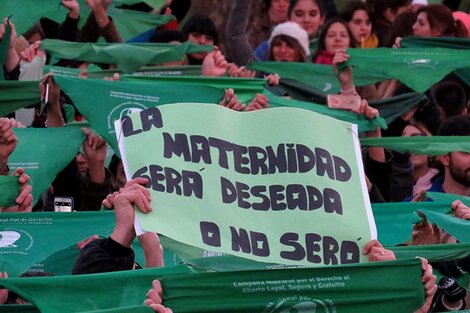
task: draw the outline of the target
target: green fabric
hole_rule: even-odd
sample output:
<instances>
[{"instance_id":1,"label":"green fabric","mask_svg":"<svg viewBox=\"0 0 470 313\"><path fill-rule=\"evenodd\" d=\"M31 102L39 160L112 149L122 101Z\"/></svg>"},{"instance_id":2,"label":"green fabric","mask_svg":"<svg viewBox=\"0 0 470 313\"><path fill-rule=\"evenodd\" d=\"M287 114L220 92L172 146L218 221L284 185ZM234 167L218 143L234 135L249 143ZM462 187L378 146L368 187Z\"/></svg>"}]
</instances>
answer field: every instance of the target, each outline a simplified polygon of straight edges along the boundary
<instances>
[{"instance_id":1,"label":"green fabric","mask_svg":"<svg viewBox=\"0 0 470 313\"><path fill-rule=\"evenodd\" d=\"M9 159L9 165L12 171L18 167L22 167L31 178L30 183L32 187L33 205L36 203L42 193L45 192L57 175L75 156L83 142L85 136L80 129L76 128L15 128L14 131L18 138L18 144Z\"/></svg>"},{"instance_id":2,"label":"green fabric","mask_svg":"<svg viewBox=\"0 0 470 313\"><path fill-rule=\"evenodd\" d=\"M197 65L188 65L184 66L145 66L130 75L137 76L201 76L201 66ZM84 71L81 69L54 66L45 66L44 74L51 72L57 75L72 77L77 77ZM125 74L120 70L116 69L100 70L91 70L89 67L86 71L86 76L89 78L97 78L112 77L114 73Z\"/></svg>"},{"instance_id":3,"label":"green fabric","mask_svg":"<svg viewBox=\"0 0 470 313\"><path fill-rule=\"evenodd\" d=\"M35 105L40 103L40 97L39 82L31 81L0 81L0 116L4 116L26 106Z\"/></svg>"},{"instance_id":4,"label":"green fabric","mask_svg":"<svg viewBox=\"0 0 470 313\"><path fill-rule=\"evenodd\" d=\"M158 15L150 13L145 12L141 12L133 10L127 10L110 7L108 10L108 15L112 17L115 24L120 34L124 41L128 40L134 37L143 32L161 25L167 24L169 22L175 19L173 15Z\"/></svg>"},{"instance_id":5,"label":"green fabric","mask_svg":"<svg viewBox=\"0 0 470 313\"><path fill-rule=\"evenodd\" d=\"M440 228L445 230L446 232L450 234L458 240L463 243L470 243L470 221L465 220L455 217L451 215L443 214L426 210L421 210L421 212L425 214L429 221L435 224Z\"/></svg>"},{"instance_id":6,"label":"green fabric","mask_svg":"<svg viewBox=\"0 0 470 313\"><path fill-rule=\"evenodd\" d=\"M167 275L191 273L187 266L170 267L125 271L102 274L48 277L20 278L14 278L2 279L0 284L15 292L38 307L42 313L85 312L100 310L122 308L134 306L142 306L147 292L151 287L154 279ZM188 279L192 276L188 274Z\"/></svg>"},{"instance_id":7,"label":"green fabric","mask_svg":"<svg viewBox=\"0 0 470 313\"><path fill-rule=\"evenodd\" d=\"M464 68L462 69L461 69L454 71L454 75L455 74L467 84L467 86L470 86L470 68Z\"/></svg>"},{"instance_id":8,"label":"green fabric","mask_svg":"<svg viewBox=\"0 0 470 313\"><path fill-rule=\"evenodd\" d=\"M420 220L415 211L425 209L440 213L447 213L450 209L449 203L427 202L398 202L396 203L392 203L372 204L372 207L377 228L378 236L378 240L384 245L390 246L400 244L402 244L411 238L413 222L414 224Z\"/></svg>"},{"instance_id":9,"label":"green fabric","mask_svg":"<svg viewBox=\"0 0 470 313\"><path fill-rule=\"evenodd\" d=\"M320 64L289 62L284 62L264 61L262 62L255 62L247 64L247 68L253 70L266 73L276 73L283 79L288 79L297 81L326 93L338 93L340 89L339 81L333 71L332 66Z\"/></svg>"},{"instance_id":10,"label":"green fabric","mask_svg":"<svg viewBox=\"0 0 470 313\"><path fill-rule=\"evenodd\" d=\"M255 97L257 93L263 93L263 88L266 82L264 79L258 79L254 78L250 79L244 78L216 77L205 77L183 76L156 76L152 77L144 76L122 76L121 81L142 82L155 84L160 82L198 86L207 86L219 89L219 90L224 91L228 88L233 88L235 93L240 101L243 103L247 103Z\"/></svg>"},{"instance_id":11,"label":"green fabric","mask_svg":"<svg viewBox=\"0 0 470 313\"><path fill-rule=\"evenodd\" d=\"M28 271L35 272L46 272L54 274L56 276L70 275L79 254L79 250L76 244L70 246L51 254L44 259L33 264L28 269ZM98 234L102 238L109 236L113 225L114 225L114 215L112 211L104 211L107 213L93 215L92 212L88 212L90 219L98 218L98 220L103 222L99 224L95 223L93 234ZM146 263L143 249L138 239L136 237L132 245L135 255L135 262L144 268ZM180 264L182 259L171 250L164 246L164 262L165 266L172 266ZM75 219L74 215L67 215L69 216L64 216L63 227L74 228L78 228L78 222L73 219ZM41 233L38 232L34 234L38 236L49 237L48 233L43 232ZM83 240L92 233L89 234L84 234ZM40 239L44 242L45 239Z\"/></svg>"},{"instance_id":12,"label":"green fabric","mask_svg":"<svg viewBox=\"0 0 470 313\"><path fill-rule=\"evenodd\" d=\"M376 126L380 126L382 128L386 130L387 126L384 119L380 117L369 120L363 115L359 115L350 111L344 110L337 110L331 109L326 106L309 102L288 99L276 96L269 92L265 91L269 101L270 108L283 107L292 107L304 109L315 112L332 117L336 119L352 123L358 125L359 132L375 130Z\"/></svg>"},{"instance_id":13,"label":"green fabric","mask_svg":"<svg viewBox=\"0 0 470 313\"><path fill-rule=\"evenodd\" d=\"M64 104L65 118L65 119L67 122L68 123L73 122L75 118L75 110L73 106L69 104Z\"/></svg>"},{"instance_id":14,"label":"green fabric","mask_svg":"<svg viewBox=\"0 0 470 313\"><path fill-rule=\"evenodd\" d=\"M18 34L22 34L35 24L42 17L46 17L58 23L62 23L66 17L67 11L57 0L43 0L39 1L29 0L2 0L0 3L0 11L6 16L13 15L12 20L14 23ZM173 16L163 15L155 15L155 14L118 9L112 6L116 4L112 4L108 11L108 15L112 17L123 39L127 40L145 31L157 26L165 24L174 18ZM90 10L85 0L78 0L80 7L80 14L79 29L83 26L90 12Z\"/></svg>"},{"instance_id":15,"label":"green fabric","mask_svg":"<svg viewBox=\"0 0 470 313\"><path fill-rule=\"evenodd\" d=\"M198 65L187 65L183 66L145 66L141 68L132 74L130 75L137 76L194 76L201 76L202 67ZM111 77L117 72L121 74L123 73L114 69L109 70L93 71L87 71L87 78L96 78Z\"/></svg>"},{"instance_id":16,"label":"green fabric","mask_svg":"<svg viewBox=\"0 0 470 313\"><path fill-rule=\"evenodd\" d=\"M317 269L310 268L248 271L242 271L226 273L206 273L190 274L185 267L164 268L101 274L58 277L12 278L1 280L0 284L14 291L26 299L30 300L44 313L67 312L134 312L149 311L140 307L153 279L160 278L164 290L163 303L175 312L282 312L295 309L312 310L318 305L325 305L326 312L376 312L379 306L381 312L412 312L424 303L424 290L421 281L421 261L416 259L387 262L380 262L356 266L346 266ZM55 297L50 297L53 289Z\"/></svg>"},{"instance_id":17,"label":"green fabric","mask_svg":"<svg viewBox=\"0 0 470 313\"><path fill-rule=\"evenodd\" d=\"M188 41L179 45L159 43L131 44L123 43L86 43L70 42L52 39L44 39L41 44L41 48L49 52L53 57L74 60L99 63L114 64L125 73L132 73L145 65L159 64L165 62L178 61L183 60L186 54L211 51L214 47L210 46L197 45Z\"/></svg>"},{"instance_id":18,"label":"green fabric","mask_svg":"<svg viewBox=\"0 0 470 313\"><path fill-rule=\"evenodd\" d=\"M56 276L61 275L70 275L79 253L76 243L96 234L103 238L109 236L115 225L113 211L100 211L102 212L44 213L8 213L1 214L0 233L0 271L7 271L11 277L16 276L25 271L52 273ZM182 259L173 251L170 245L164 247L164 262L167 267L179 264ZM136 262L145 267L145 259L143 249L137 238L133 243L132 247L135 253ZM11 242L10 247L6 248L2 240L4 232L18 232L22 236L15 242ZM10 233L3 239L12 238L16 235ZM31 245L28 249L28 241Z\"/></svg>"},{"instance_id":19,"label":"green fabric","mask_svg":"<svg viewBox=\"0 0 470 313\"><path fill-rule=\"evenodd\" d=\"M413 92L409 93L403 94L397 96L389 97L383 99L371 101L369 103L371 106L379 110L380 116L384 118L388 125L389 124L404 113L409 112L412 108L427 105L429 101L425 94Z\"/></svg>"},{"instance_id":20,"label":"green fabric","mask_svg":"<svg viewBox=\"0 0 470 313\"><path fill-rule=\"evenodd\" d=\"M291 266L270 263L258 262L230 255L221 255L184 244L160 235L160 239L164 248L176 253L185 263L200 271L233 271L244 270L273 269L288 268ZM432 262L438 262L459 259L466 257L470 255L470 244L452 244L430 245L406 246L397 246L393 245L386 245L386 248L392 250L398 259L408 259L420 256L425 258ZM403 222L409 225L409 220Z\"/></svg>"},{"instance_id":21,"label":"green fabric","mask_svg":"<svg viewBox=\"0 0 470 313\"><path fill-rule=\"evenodd\" d=\"M443 203L448 203L449 207L450 207L452 203L456 200L458 200L462 201L465 205L470 206L470 197L467 197L454 194L450 194L442 192L431 192L427 191L425 196L433 201Z\"/></svg>"},{"instance_id":22,"label":"green fabric","mask_svg":"<svg viewBox=\"0 0 470 313\"><path fill-rule=\"evenodd\" d=\"M311 52L315 51L318 45L318 38L315 38L311 40L310 43L309 48Z\"/></svg>"},{"instance_id":23,"label":"green fabric","mask_svg":"<svg viewBox=\"0 0 470 313\"><path fill-rule=\"evenodd\" d=\"M4 64L6 60L7 57L10 44L11 28L9 22L8 22L5 28L5 33L4 31L3 37L0 43L0 64L1 70L0 81L1 81L5 80L4 71Z\"/></svg>"},{"instance_id":24,"label":"green fabric","mask_svg":"<svg viewBox=\"0 0 470 313\"><path fill-rule=\"evenodd\" d=\"M461 49L470 49L470 39L466 38L442 37L407 37L403 38L400 44L402 48L438 48ZM470 87L470 66L465 68L455 70L454 73L459 77Z\"/></svg>"},{"instance_id":25,"label":"green fabric","mask_svg":"<svg viewBox=\"0 0 470 313\"><path fill-rule=\"evenodd\" d=\"M400 48L437 48L460 49L470 49L470 39L466 38L448 37L404 37L400 42Z\"/></svg>"},{"instance_id":26,"label":"green fabric","mask_svg":"<svg viewBox=\"0 0 470 313\"><path fill-rule=\"evenodd\" d=\"M427 245L405 246L392 246L386 247L394 252L397 259L407 259L419 256L425 258L431 262L439 262L451 260L460 259L466 257L470 255L470 244L437 244L435 245Z\"/></svg>"},{"instance_id":27,"label":"green fabric","mask_svg":"<svg viewBox=\"0 0 470 313\"><path fill-rule=\"evenodd\" d=\"M338 93L340 90L340 85L336 74L335 74L331 65L308 63L263 61L265 62L255 62L247 64L247 68L266 73L274 73L279 74L282 79L286 79L295 80L309 86L317 89L323 92L332 93ZM356 86L364 86L384 80L382 75L376 75L375 69L371 70L370 68L362 68L354 71L354 82Z\"/></svg>"},{"instance_id":28,"label":"green fabric","mask_svg":"<svg viewBox=\"0 0 470 313\"><path fill-rule=\"evenodd\" d=\"M55 75L58 75L70 77L78 77L83 70L82 69L65 67L56 66L46 65L43 72L44 75L50 72L51 72ZM110 76L112 76L114 72L112 72Z\"/></svg>"},{"instance_id":29,"label":"green fabric","mask_svg":"<svg viewBox=\"0 0 470 313\"><path fill-rule=\"evenodd\" d=\"M419 92L423 92L433 85L441 80L446 75L457 69L464 68L470 66L470 52L464 50L460 50L437 48L431 50L428 48L412 48L402 49L380 48L374 49L346 49L350 56L349 60L342 65L344 66L353 66L353 71L369 69L372 63L377 76L383 76L383 80L391 78L397 79L412 89Z\"/></svg>"},{"instance_id":30,"label":"green fabric","mask_svg":"<svg viewBox=\"0 0 470 313\"><path fill-rule=\"evenodd\" d=\"M155 9L159 9L165 2L165 0L115 0L112 2L116 4L114 5L123 5L121 4L130 5L137 4L143 2L151 6Z\"/></svg>"},{"instance_id":31,"label":"green fabric","mask_svg":"<svg viewBox=\"0 0 470 313\"><path fill-rule=\"evenodd\" d=\"M224 91L205 86L194 86L183 84L175 84L160 82L158 84L152 83L144 83L140 81L131 82L109 81L98 79L83 79L59 76L55 76L55 80L60 87L72 100L75 106L88 121L93 129L108 142L116 153L119 154L114 127L114 121L118 120L122 115L130 112L142 110L146 108L158 105L181 102L196 102L207 103L205 102L217 103L223 97ZM174 92L179 90L183 90L186 92Z\"/></svg>"},{"instance_id":32,"label":"green fabric","mask_svg":"<svg viewBox=\"0 0 470 313\"><path fill-rule=\"evenodd\" d=\"M279 85L274 86L268 85L265 86L265 93L267 94L271 93L278 96L290 98L296 100L317 103L326 105L327 101L327 94L318 89L314 87L309 86L303 82L297 80L291 79L280 79Z\"/></svg>"},{"instance_id":33,"label":"green fabric","mask_svg":"<svg viewBox=\"0 0 470 313\"><path fill-rule=\"evenodd\" d=\"M411 312L423 304L423 288L420 281L421 271L421 260L410 260L379 263L355 266L341 266L318 269L308 268L230 272L226 273L211 273L193 274L189 280L187 275L178 275L168 276L162 279L164 304L177 312L302 312L315 311L317 305L324 308L325 312L376 312L379 306L381 312Z\"/></svg>"},{"instance_id":34,"label":"green fabric","mask_svg":"<svg viewBox=\"0 0 470 313\"><path fill-rule=\"evenodd\" d=\"M407 152L415 154L423 154L432 156L446 154L453 151L459 151L470 152L470 141L468 136L413 136L409 137L395 137L373 138L361 138L361 146L372 147L383 147L387 149L397 151L402 153Z\"/></svg>"},{"instance_id":35,"label":"green fabric","mask_svg":"<svg viewBox=\"0 0 470 313\"><path fill-rule=\"evenodd\" d=\"M424 94L412 92L392 97L388 97L384 99L370 101L369 104L373 107L378 109L381 117L385 119L388 124L398 117L407 112L414 107L428 104L428 99ZM296 80L282 79L279 86L267 86L265 93L268 94L271 92L276 95L281 96L287 95L297 100L316 103L326 105L327 102L326 97L327 95L315 88L308 86L302 82Z\"/></svg>"},{"instance_id":36,"label":"green fabric","mask_svg":"<svg viewBox=\"0 0 470 313\"><path fill-rule=\"evenodd\" d=\"M44 264L44 260L51 257L56 260L64 260L64 257L69 256L68 252L63 252L60 258L51 256L95 234L100 230L101 235L109 235L114 227L114 223L113 212L108 212L84 212L62 213L51 212L29 213L5 213L0 216L0 233L2 236L0 243L0 271L7 271L10 277L17 276L37 263L37 265L33 268L45 270L53 270L53 267ZM78 252L76 245L75 248Z\"/></svg>"},{"instance_id":37,"label":"green fabric","mask_svg":"<svg viewBox=\"0 0 470 313\"><path fill-rule=\"evenodd\" d=\"M31 305L0 305L0 313L13 313L17 312L22 313L40 313L40 312L35 306Z\"/></svg>"},{"instance_id":38,"label":"green fabric","mask_svg":"<svg viewBox=\"0 0 470 313\"><path fill-rule=\"evenodd\" d=\"M18 197L19 191L20 186L18 181L18 177L14 176L0 176L0 207L9 206L14 206L16 203L16 198Z\"/></svg>"}]
</instances>

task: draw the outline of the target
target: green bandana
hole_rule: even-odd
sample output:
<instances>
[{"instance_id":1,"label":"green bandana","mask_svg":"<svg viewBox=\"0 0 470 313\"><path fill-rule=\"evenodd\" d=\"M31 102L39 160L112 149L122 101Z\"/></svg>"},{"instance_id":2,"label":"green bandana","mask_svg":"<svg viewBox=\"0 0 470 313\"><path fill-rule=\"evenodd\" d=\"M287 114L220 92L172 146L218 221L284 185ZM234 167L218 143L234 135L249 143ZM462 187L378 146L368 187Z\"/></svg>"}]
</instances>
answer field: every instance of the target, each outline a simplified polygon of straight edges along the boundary
<instances>
[{"instance_id":1,"label":"green bandana","mask_svg":"<svg viewBox=\"0 0 470 313\"><path fill-rule=\"evenodd\" d=\"M137 81L134 82L108 81L100 79L83 79L59 76L55 76L55 80L62 90L70 97L77 108L87 119L94 130L110 144L116 153L119 153L114 127L114 122L130 112L140 111L146 108L164 104L189 101L196 102L206 102L217 103L223 96L223 90L219 90L211 87L180 84L165 83L161 82L157 83ZM184 92L174 92L179 90L184 90Z\"/></svg>"},{"instance_id":2,"label":"green bandana","mask_svg":"<svg viewBox=\"0 0 470 313\"><path fill-rule=\"evenodd\" d=\"M446 154L455 151L459 151L470 152L470 141L468 136L413 136L409 137L395 137L373 138L361 138L361 146L372 147L383 147L387 149L397 151L402 153L407 152L415 154L429 155L432 156Z\"/></svg>"},{"instance_id":3,"label":"green bandana","mask_svg":"<svg viewBox=\"0 0 470 313\"><path fill-rule=\"evenodd\" d=\"M33 206L37 201L41 194L45 192L57 175L75 156L83 142L85 136L80 129L76 128L15 128L14 131L18 138L18 143L9 160L9 165L12 171L18 167L22 167L30 177L31 181L33 200Z\"/></svg>"},{"instance_id":4,"label":"green bandana","mask_svg":"<svg viewBox=\"0 0 470 313\"><path fill-rule=\"evenodd\" d=\"M186 54L211 51L214 47L210 46L197 45L188 41L179 45L158 43L135 44L119 43L86 43L70 42L59 40L47 39L42 41L41 48L49 52L53 57L66 59L109 64L114 64L125 73L132 73L145 65L159 64L164 62L179 61L183 60Z\"/></svg>"},{"instance_id":5,"label":"green bandana","mask_svg":"<svg viewBox=\"0 0 470 313\"><path fill-rule=\"evenodd\" d=\"M368 69L373 64L377 76L382 75L384 79L394 78L399 80L412 89L419 92L423 92L446 76L454 70L470 66L470 52L462 50L458 50L439 48L432 49L426 48L411 48L403 49L378 48L374 49L347 49L347 52L350 56L349 60L343 64L346 66L353 66L354 71Z\"/></svg>"}]
</instances>

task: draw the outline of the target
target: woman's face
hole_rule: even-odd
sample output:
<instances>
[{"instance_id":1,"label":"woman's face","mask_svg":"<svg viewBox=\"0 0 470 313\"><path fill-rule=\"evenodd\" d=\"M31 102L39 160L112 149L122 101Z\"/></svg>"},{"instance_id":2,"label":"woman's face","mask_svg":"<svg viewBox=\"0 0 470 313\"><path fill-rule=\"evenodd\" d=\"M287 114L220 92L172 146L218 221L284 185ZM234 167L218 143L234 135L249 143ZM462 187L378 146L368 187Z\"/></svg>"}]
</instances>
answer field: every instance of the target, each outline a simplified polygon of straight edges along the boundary
<instances>
[{"instance_id":1,"label":"woman's face","mask_svg":"<svg viewBox=\"0 0 470 313\"><path fill-rule=\"evenodd\" d=\"M188 36L188 40L196 44L201 45L213 45L214 43L214 39L212 36L195 32L190 32ZM207 54L206 52L201 52L203 53L199 53L191 54L190 56L198 60L203 60L204 58Z\"/></svg>"},{"instance_id":2,"label":"woman's face","mask_svg":"<svg viewBox=\"0 0 470 313\"><path fill-rule=\"evenodd\" d=\"M350 40L347 28L341 23L333 23L329 28L326 33L325 40L325 48L327 52L333 53L340 49L347 49L350 45Z\"/></svg>"},{"instance_id":3,"label":"woman's face","mask_svg":"<svg viewBox=\"0 0 470 313\"><path fill-rule=\"evenodd\" d=\"M367 41L371 35L372 29L372 24L367 12L368 11L362 10L358 10L353 13L351 20L348 22L348 26L354 38L357 43L361 43Z\"/></svg>"},{"instance_id":4,"label":"woman's face","mask_svg":"<svg viewBox=\"0 0 470 313\"><path fill-rule=\"evenodd\" d=\"M412 164L413 168L418 168L423 166L427 166L428 162L428 159L427 155L423 155L411 154L410 156L410 160ZM414 126L410 125L407 125L404 129L402 135L402 136L406 137L411 136L427 136L423 132Z\"/></svg>"},{"instance_id":5,"label":"woman's face","mask_svg":"<svg viewBox=\"0 0 470 313\"><path fill-rule=\"evenodd\" d=\"M301 26L308 34L309 38L313 38L317 36L319 29L324 22L324 18L321 14L321 12L316 1L312 0L299 0L293 9L290 17L290 21L295 22Z\"/></svg>"},{"instance_id":6,"label":"woman's face","mask_svg":"<svg viewBox=\"0 0 470 313\"><path fill-rule=\"evenodd\" d=\"M282 62L296 62L301 61L302 57L301 52L295 47L290 43L287 42L280 38L274 38L272 45L272 53L273 61Z\"/></svg>"},{"instance_id":7,"label":"woman's face","mask_svg":"<svg viewBox=\"0 0 470 313\"><path fill-rule=\"evenodd\" d=\"M413 25L412 30L413 28L413 34L416 36L427 37L436 36L433 31L429 22L426 12L420 12L417 17L416 21Z\"/></svg>"},{"instance_id":8,"label":"woman's face","mask_svg":"<svg viewBox=\"0 0 470 313\"><path fill-rule=\"evenodd\" d=\"M272 0L270 6L271 9L277 14L285 17L286 19L287 17L288 10L289 4L289 0Z\"/></svg>"}]
</instances>

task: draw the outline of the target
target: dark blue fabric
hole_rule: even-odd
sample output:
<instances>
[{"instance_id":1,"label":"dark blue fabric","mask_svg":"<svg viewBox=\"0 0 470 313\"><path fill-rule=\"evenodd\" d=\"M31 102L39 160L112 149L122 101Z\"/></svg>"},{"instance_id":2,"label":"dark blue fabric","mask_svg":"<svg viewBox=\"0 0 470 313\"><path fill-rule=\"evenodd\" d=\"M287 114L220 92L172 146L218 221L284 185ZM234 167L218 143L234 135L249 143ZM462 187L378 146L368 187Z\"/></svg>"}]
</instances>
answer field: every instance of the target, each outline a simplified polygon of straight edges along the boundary
<instances>
[{"instance_id":1,"label":"dark blue fabric","mask_svg":"<svg viewBox=\"0 0 470 313\"><path fill-rule=\"evenodd\" d=\"M140 34L135 37L128 40L127 43L132 43L149 42L150 40L155 31L155 28L153 28Z\"/></svg>"}]
</instances>

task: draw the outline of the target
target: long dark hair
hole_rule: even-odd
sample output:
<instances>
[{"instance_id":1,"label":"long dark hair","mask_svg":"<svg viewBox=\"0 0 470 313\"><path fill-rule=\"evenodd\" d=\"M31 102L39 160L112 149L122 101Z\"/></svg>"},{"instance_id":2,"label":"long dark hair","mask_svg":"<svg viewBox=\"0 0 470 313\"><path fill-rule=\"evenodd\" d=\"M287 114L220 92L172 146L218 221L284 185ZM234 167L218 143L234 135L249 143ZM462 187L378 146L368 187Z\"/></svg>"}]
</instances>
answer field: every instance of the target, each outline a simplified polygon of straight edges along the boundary
<instances>
[{"instance_id":1,"label":"long dark hair","mask_svg":"<svg viewBox=\"0 0 470 313\"><path fill-rule=\"evenodd\" d=\"M349 23L352 19L355 12L359 10L365 10L372 24L372 30L375 24L375 11L373 7L369 4L360 0L352 0L354 1L349 1L344 4L340 11L340 17Z\"/></svg>"},{"instance_id":2,"label":"long dark hair","mask_svg":"<svg viewBox=\"0 0 470 313\"><path fill-rule=\"evenodd\" d=\"M318 40L318 45L315 51L313 57L314 61L319 52L326 50L326 46L325 41L326 35L329 29L333 24L338 23L344 25L347 31L350 41L350 47L354 47L354 39L352 34L350 30L349 29L348 24L343 19L339 18L331 18L324 24L320 31L320 34Z\"/></svg>"},{"instance_id":3,"label":"long dark hair","mask_svg":"<svg viewBox=\"0 0 470 313\"><path fill-rule=\"evenodd\" d=\"M214 40L214 45L218 45L218 35L216 27L213 21L210 17L203 15L195 15L188 19L188 20L185 24L182 30L186 37L192 32L196 32L202 34L211 36Z\"/></svg>"},{"instance_id":4,"label":"long dark hair","mask_svg":"<svg viewBox=\"0 0 470 313\"><path fill-rule=\"evenodd\" d=\"M418 9L417 14L422 12L426 13L431 29L441 29L442 33L441 36L467 37L468 33L463 23L459 20L454 20L451 10L447 6L440 4L429 4L431 5L424 6Z\"/></svg>"},{"instance_id":5,"label":"long dark hair","mask_svg":"<svg viewBox=\"0 0 470 313\"><path fill-rule=\"evenodd\" d=\"M271 40L271 44L269 48L268 55L268 60L273 61L273 48L276 42L279 40L283 41L290 45L295 49L300 52L301 60L296 60L296 62L305 62L307 61L307 57L304 51L304 50L296 39L287 35L282 34L276 36Z\"/></svg>"},{"instance_id":6,"label":"long dark hair","mask_svg":"<svg viewBox=\"0 0 470 313\"><path fill-rule=\"evenodd\" d=\"M290 0L289 6L288 9L288 18L291 19L291 16L295 6L296 6L299 1L300 0ZM322 2L317 0L311 0L311 1L316 3L319 9L320 13L321 16L325 16L325 9Z\"/></svg>"}]
</instances>

